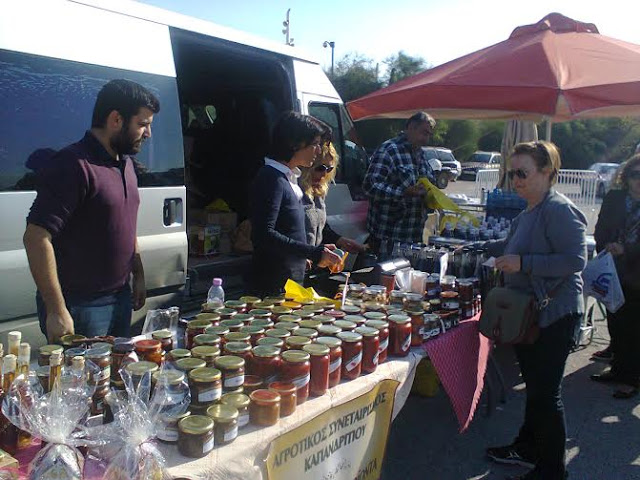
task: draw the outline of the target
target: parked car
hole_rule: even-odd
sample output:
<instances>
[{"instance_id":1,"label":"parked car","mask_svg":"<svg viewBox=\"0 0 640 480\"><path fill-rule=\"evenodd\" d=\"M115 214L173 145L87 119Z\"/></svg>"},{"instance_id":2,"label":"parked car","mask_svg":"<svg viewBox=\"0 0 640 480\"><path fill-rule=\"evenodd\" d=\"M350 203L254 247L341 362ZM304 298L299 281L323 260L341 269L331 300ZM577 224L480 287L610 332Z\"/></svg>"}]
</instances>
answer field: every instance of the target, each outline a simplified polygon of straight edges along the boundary
<instances>
[{"instance_id":1,"label":"parked car","mask_svg":"<svg viewBox=\"0 0 640 480\"><path fill-rule=\"evenodd\" d=\"M423 151L426 158L437 158L445 168L449 168L450 174L450 180L455 181L458 179L461 173L461 164L455 157L450 149L439 147L423 147Z\"/></svg>"},{"instance_id":2,"label":"parked car","mask_svg":"<svg viewBox=\"0 0 640 480\"><path fill-rule=\"evenodd\" d=\"M596 196L601 198L605 196L605 195L611 187L617 171L620 165L616 163L602 163L598 162L591 165L588 170L594 171L598 173L598 178L596 186Z\"/></svg>"},{"instance_id":3,"label":"parked car","mask_svg":"<svg viewBox=\"0 0 640 480\"><path fill-rule=\"evenodd\" d=\"M475 179L478 171L480 170L487 169L499 168L502 160L501 154L498 152L475 151L462 165L461 178L471 179Z\"/></svg>"}]
</instances>

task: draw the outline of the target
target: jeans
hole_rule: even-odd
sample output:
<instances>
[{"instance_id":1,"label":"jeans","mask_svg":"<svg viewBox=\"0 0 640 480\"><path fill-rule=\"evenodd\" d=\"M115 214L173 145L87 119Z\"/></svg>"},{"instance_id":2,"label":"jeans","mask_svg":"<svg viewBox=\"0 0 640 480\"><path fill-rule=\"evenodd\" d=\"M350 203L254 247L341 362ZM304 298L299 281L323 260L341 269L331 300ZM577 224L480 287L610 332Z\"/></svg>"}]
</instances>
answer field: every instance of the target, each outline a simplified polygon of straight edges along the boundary
<instances>
[{"instance_id":1,"label":"jeans","mask_svg":"<svg viewBox=\"0 0 640 480\"><path fill-rule=\"evenodd\" d=\"M561 394L561 384L567 359L573 340L576 322L580 322L580 315L572 314L560 319L548 327L541 329L539 338L532 345L520 344L515 346L515 351L526 386L526 398L525 419L515 442L527 447L537 460L536 469L545 480L565 479L565 455L566 427L564 409Z\"/></svg>"},{"instance_id":2,"label":"jeans","mask_svg":"<svg viewBox=\"0 0 640 480\"><path fill-rule=\"evenodd\" d=\"M123 288L115 293L87 300L65 299L67 308L74 322L75 333L89 337L109 335L120 337L129 337L130 333L132 310L132 304L131 289L128 283ZM38 316L41 330L45 336L47 335L46 326L46 308L39 292L37 292L36 299Z\"/></svg>"},{"instance_id":3,"label":"jeans","mask_svg":"<svg viewBox=\"0 0 640 480\"><path fill-rule=\"evenodd\" d=\"M607 312L608 324L610 329L611 343L614 349L614 356L611 364L613 372L626 382L635 386L640 384L640 320L637 315L640 308L640 292L623 287L625 302L616 313Z\"/></svg>"}]
</instances>

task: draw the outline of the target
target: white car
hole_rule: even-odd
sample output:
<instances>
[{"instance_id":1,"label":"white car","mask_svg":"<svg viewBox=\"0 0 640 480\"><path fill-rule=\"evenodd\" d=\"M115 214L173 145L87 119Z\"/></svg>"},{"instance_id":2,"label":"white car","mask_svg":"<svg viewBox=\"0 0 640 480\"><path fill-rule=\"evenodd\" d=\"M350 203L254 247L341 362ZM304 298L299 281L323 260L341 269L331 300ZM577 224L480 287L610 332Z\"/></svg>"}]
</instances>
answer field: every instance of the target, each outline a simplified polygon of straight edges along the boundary
<instances>
[{"instance_id":1,"label":"white car","mask_svg":"<svg viewBox=\"0 0 640 480\"><path fill-rule=\"evenodd\" d=\"M594 163L587 169L598 173L598 178L596 188L596 196L601 198L604 197L610 188L620 165L616 163Z\"/></svg>"},{"instance_id":2,"label":"white car","mask_svg":"<svg viewBox=\"0 0 640 480\"><path fill-rule=\"evenodd\" d=\"M443 168L449 172L449 176L448 180L455 181L458 179L461 174L461 164L455 157L450 149L439 147L423 147L424 155L426 159L435 159L439 160ZM439 188L446 188L444 186Z\"/></svg>"}]
</instances>

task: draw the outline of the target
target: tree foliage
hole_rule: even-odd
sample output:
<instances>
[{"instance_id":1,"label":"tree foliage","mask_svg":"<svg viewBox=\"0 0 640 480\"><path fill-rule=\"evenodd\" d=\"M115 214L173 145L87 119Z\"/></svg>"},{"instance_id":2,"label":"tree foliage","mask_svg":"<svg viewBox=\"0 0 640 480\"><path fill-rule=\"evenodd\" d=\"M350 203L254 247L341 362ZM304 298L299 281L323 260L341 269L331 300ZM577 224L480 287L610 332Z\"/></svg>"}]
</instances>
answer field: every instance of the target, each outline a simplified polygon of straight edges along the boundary
<instances>
[{"instance_id":1,"label":"tree foliage","mask_svg":"<svg viewBox=\"0 0 640 480\"><path fill-rule=\"evenodd\" d=\"M388 86L400 80L406 78L426 70L428 65L425 59L421 57L415 57L405 54L402 50L397 53L386 58L383 62L387 66L387 71L385 75L385 81Z\"/></svg>"},{"instance_id":2,"label":"tree foliage","mask_svg":"<svg viewBox=\"0 0 640 480\"><path fill-rule=\"evenodd\" d=\"M335 66L332 81L333 85L340 94L345 103L382 88L383 84L378 80L378 70L372 59L360 54L354 53L349 53L340 59Z\"/></svg>"}]
</instances>

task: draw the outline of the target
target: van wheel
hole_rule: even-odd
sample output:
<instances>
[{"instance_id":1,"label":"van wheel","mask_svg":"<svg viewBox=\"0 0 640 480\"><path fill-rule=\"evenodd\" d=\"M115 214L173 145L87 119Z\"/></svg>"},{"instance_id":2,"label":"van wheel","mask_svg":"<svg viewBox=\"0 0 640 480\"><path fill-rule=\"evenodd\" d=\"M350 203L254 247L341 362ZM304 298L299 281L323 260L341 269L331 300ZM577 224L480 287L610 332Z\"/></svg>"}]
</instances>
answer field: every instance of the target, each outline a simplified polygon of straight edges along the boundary
<instances>
[{"instance_id":1,"label":"van wheel","mask_svg":"<svg viewBox=\"0 0 640 480\"><path fill-rule=\"evenodd\" d=\"M436 183L438 188L442 190L446 188L448 186L449 180L448 175L446 174L439 174L436 179Z\"/></svg>"}]
</instances>

